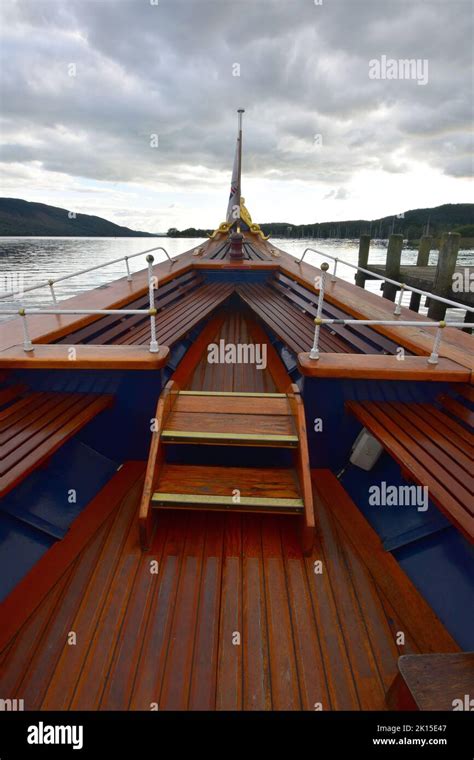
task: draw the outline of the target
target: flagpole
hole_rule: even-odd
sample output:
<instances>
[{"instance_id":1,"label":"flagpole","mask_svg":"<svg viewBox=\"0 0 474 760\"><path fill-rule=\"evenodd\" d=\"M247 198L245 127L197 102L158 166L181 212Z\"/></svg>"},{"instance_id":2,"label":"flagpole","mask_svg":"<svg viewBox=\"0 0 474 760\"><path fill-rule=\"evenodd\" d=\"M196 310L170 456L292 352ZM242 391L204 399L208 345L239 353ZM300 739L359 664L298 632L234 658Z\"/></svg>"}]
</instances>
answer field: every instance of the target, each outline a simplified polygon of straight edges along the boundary
<instances>
[{"instance_id":1,"label":"flagpole","mask_svg":"<svg viewBox=\"0 0 474 760\"><path fill-rule=\"evenodd\" d=\"M238 172L238 181L237 202L239 213L239 225L240 223L240 214L241 192L241 185L242 163L242 116L244 112L245 114L245 109L238 109L238 133L239 149Z\"/></svg>"}]
</instances>

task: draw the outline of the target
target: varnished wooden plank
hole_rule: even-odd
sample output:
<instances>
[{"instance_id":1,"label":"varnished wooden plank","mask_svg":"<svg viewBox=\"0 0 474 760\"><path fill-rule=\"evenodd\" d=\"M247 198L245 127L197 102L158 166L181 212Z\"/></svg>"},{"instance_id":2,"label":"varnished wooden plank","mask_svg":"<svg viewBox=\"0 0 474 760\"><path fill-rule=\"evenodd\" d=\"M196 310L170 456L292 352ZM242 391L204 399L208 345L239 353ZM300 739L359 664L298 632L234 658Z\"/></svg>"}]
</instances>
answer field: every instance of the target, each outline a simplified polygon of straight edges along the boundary
<instances>
[{"instance_id":1,"label":"varnished wooden plank","mask_svg":"<svg viewBox=\"0 0 474 760\"><path fill-rule=\"evenodd\" d=\"M289 608L288 591L282 554L279 521L271 516L262 521L262 541L265 577L265 593L266 597L272 696L273 710L294 710L301 709L301 703L294 645L292 623Z\"/></svg>"},{"instance_id":2,"label":"varnished wooden plank","mask_svg":"<svg viewBox=\"0 0 474 760\"><path fill-rule=\"evenodd\" d=\"M441 623L435 613L416 589L391 554L385 551L378 536L369 525L337 479L329 470L312 470L312 479L316 492L330 510L347 539L350 541L382 591L391 603L408 631L423 652L457 652L459 647Z\"/></svg>"},{"instance_id":3,"label":"varnished wooden plank","mask_svg":"<svg viewBox=\"0 0 474 760\"><path fill-rule=\"evenodd\" d=\"M428 486L430 496L444 514L460 528L471 541L474 534L474 521L468 511L469 502L461 503L444 485L445 480L449 478L451 485L455 486L446 472L438 469L433 469L433 459L418 448L416 457L412 454L413 445L412 440L404 433L403 429L393 427L389 417L378 407L366 409L366 403L356 404L347 401L347 406L353 411L361 423L365 425L391 454L401 466L405 468L420 484Z\"/></svg>"},{"instance_id":4,"label":"varnished wooden plank","mask_svg":"<svg viewBox=\"0 0 474 760\"><path fill-rule=\"evenodd\" d=\"M465 653L407 655L399 659L399 672L419 710L435 711L439 710L452 711L454 700L461 700L462 709L470 709L465 706L465 694L470 700L474 687L474 652Z\"/></svg>"},{"instance_id":5,"label":"varnished wooden plank","mask_svg":"<svg viewBox=\"0 0 474 760\"><path fill-rule=\"evenodd\" d=\"M75 647L69 643L68 638L71 632L77 633L72 623L82 596L87 586L104 542L105 532L105 525L84 549L74 563L68 584L51 617L48 625L22 684L21 689L25 696L25 700L31 710L37 710L41 708L43 698L54 674L57 663L62 653L66 654Z\"/></svg>"},{"instance_id":6,"label":"varnished wooden plank","mask_svg":"<svg viewBox=\"0 0 474 760\"><path fill-rule=\"evenodd\" d=\"M242 540L242 526L241 517L237 515L229 515L226 520L224 542L223 574L222 579L220 626L219 631L219 652L216 691L216 710L242 710L242 679L243 657L242 647L246 645L242 640L243 629L242 612L242 566L241 562Z\"/></svg>"},{"instance_id":7,"label":"varnished wooden plank","mask_svg":"<svg viewBox=\"0 0 474 760\"><path fill-rule=\"evenodd\" d=\"M426 357L418 356L405 356L403 360L399 360L397 356L329 353L321 354L318 360L310 359L309 353L299 353L298 358L298 365L302 374L308 377L393 380L412 381L455 382L463 383L470 380L470 371L464 367L446 358L441 358L436 365L428 364Z\"/></svg>"},{"instance_id":8,"label":"varnished wooden plank","mask_svg":"<svg viewBox=\"0 0 474 760\"><path fill-rule=\"evenodd\" d=\"M215 415L222 414L253 416L290 416L291 412L286 397L273 397L262 394L257 396L242 396L235 394L217 395L184 395L180 392L174 411L176 413L199 413Z\"/></svg>"},{"instance_id":9,"label":"varnished wooden plank","mask_svg":"<svg viewBox=\"0 0 474 760\"><path fill-rule=\"evenodd\" d=\"M113 346L70 344L36 344L31 352L25 352L22 345L16 345L0 352L0 366L15 369L91 369L156 370L166 365L170 350L165 346L161 346L158 352L153 353L143 346Z\"/></svg>"},{"instance_id":10,"label":"varnished wooden plank","mask_svg":"<svg viewBox=\"0 0 474 760\"><path fill-rule=\"evenodd\" d=\"M376 662L364 618L344 556L344 553L333 524L323 501L315 500L315 507L318 521L324 536L324 547L326 556L330 558L330 581L337 599L337 608L355 683L362 709L374 710L383 708L385 693Z\"/></svg>"},{"instance_id":11,"label":"varnished wooden plank","mask_svg":"<svg viewBox=\"0 0 474 760\"><path fill-rule=\"evenodd\" d=\"M207 520L200 593L193 658L192 675L188 706L189 710L215 710L216 694L216 680L219 646L219 625L221 594L223 541L225 524L223 516L208 514Z\"/></svg>"},{"instance_id":12,"label":"varnished wooden plank","mask_svg":"<svg viewBox=\"0 0 474 760\"><path fill-rule=\"evenodd\" d=\"M264 574L261 534L261 518L250 515L243 515L242 522L243 580L242 584L243 604L243 710L271 710L272 706L266 610Z\"/></svg>"},{"instance_id":13,"label":"varnished wooden plank","mask_svg":"<svg viewBox=\"0 0 474 760\"><path fill-rule=\"evenodd\" d=\"M292 625L299 684L300 687L302 710L329 709L330 703L327 680L311 598L300 541L293 520L287 520L281 527L282 550L288 587L288 594Z\"/></svg>"},{"instance_id":14,"label":"varnished wooden plank","mask_svg":"<svg viewBox=\"0 0 474 760\"><path fill-rule=\"evenodd\" d=\"M175 608L161 690L160 710L182 710L187 708L191 678L196 630L196 624L199 605L199 593L203 560L205 515L200 514L190 515L179 584L175 604Z\"/></svg>"},{"instance_id":15,"label":"varnished wooden plank","mask_svg":"<svg viewBox=\"0 0 474 760\"><path fill-rule=\"evenodd\" d=\"M123 466L99 492L76 519L63 540L56 543L51 548L12 591L0 605L0 615L2 619L2 625L0 633L0 651L24 623L42 601L50 590L56 584L90 539L125 497L127 493L143 474L144 466L142 462L126 462Z\"/></svg>"},{"instance_id":16,"label":"varnished wooden plank","mask_svg":"<svg viewBox=\"0 0 474 760\"><path fill-rule=\"evenodd\" d=\"M140 556L138 570L134 578L124 619L117 641L104 689L100 701L99 710L126 710L129 706L145 633L149 619L153 599L160 581L160 574L163 565L162 561L167 532L167 521L164 517L160 522L160 528L149 552Z\"/></svg>"},{"instance_id":17,"label":"varnished wooden plank","mask_svg":"<svg viewBox=\"0 0 474 760\"><path fill-rule=\"evenodd\" d=\"M76 631L77 637L76 646L66 646L58 661L41 709L69 709L79 682L83 665L91 644L96 626L102 611L121 556L125 537L136 531L135 517L142 483L137 482L126 495L108 533L100 555L93 569L93 573L86 589L77 601L77 611L72 621L70 630Z\"/></svg>"},{"instance_id":18,"label":"varnished wooden plank","mask_svg":"<svg viewBox=\"0 0 474 760\"><path fill-rule=\"evenodd\" d=\"M94 630L89 633L90 637L88 650L82 664L81 672L70 707L71 710L98 709L109 674L118 639L120 635L138 570L140 565L141 553L139 548L135 520L133 520L104 602Z\"/></svg>"},{"instance_id":19,"label":"varnished wooden plank","mask_svg":"<svg viewBox=\"0 0 474 760\"><path fill-rule=\"evenodd\" d=\"M157 584L151 605L149 618L144 636L130 703L130 710L143 710L160 709L161 687L168 654L168 650L183 559L183 554L188 522L187 515L171 515L163 522L159 520L152 547L161 539L157 538L166 532L166 537Z\"/></svg>"},{"instance_id":20,"label":"varnished wooden plank","mask_svg":"<svg viewBox=\"0 0 474 760\"><path fill-rule=\"evenodd\" d=\"M2 469L8 467L8 472L1 478L0 492L1 497L7 493L36 468L60 448L67 440L111 403L111 396L99 396L93 399L90 395L86 397L86 403L81 402L78 409L74 408L75 413L71 418L70 409L36 435L31 437L26 443L3 461ZM18 463L10 466L10 459L15 459ZM49 436L44 440L45 431ZM20 456L24 457L18 462ZM22 453L27 449L26 454ZM41 441L36 440L41 437Z\"/></svg>"},{"instance_id":21,"label":"varnished wooden plank","mask_svg":"<svg viewBox=\"0 0 474 760\"><path fill-rule=\"evenodd\" d=\"M439 399L440 403L442 404L443 408L456 417L471 428L471 430L474 429L474 412L465 405L444 393Z\"/></svg>"},{"instance_id":22,"label":"varnished wooden plank","mask_svg":"<svg viewBox=\"0 0 474 760\"><path fill-rule=\"evenodd\" d=\"M26 673L31 672L30 664L37 648L43 639L43 634L47 628L57 603L61 597L68 582L72 569L70 565L59 580L50 590L37 610L36 614L31 615L11 641L11 646L5 646L2 653L2 660L0 666L0 691L4 698L23 698L18 689Z\"/></svg>"}]
</instances>

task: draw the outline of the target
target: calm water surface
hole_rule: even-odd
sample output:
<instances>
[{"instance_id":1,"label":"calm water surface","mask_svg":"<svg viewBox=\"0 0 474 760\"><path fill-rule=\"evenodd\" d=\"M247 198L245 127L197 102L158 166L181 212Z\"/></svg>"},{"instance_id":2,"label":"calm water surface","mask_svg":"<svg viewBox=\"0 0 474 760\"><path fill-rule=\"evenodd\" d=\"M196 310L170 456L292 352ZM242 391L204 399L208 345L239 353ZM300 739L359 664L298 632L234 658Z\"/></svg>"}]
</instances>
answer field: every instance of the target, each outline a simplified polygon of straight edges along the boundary
<instances>
[{"instance_id":1,"label":"calm water surface","mask_svg":"<svg viewBox=\"0 0 474 760\"><path fill-rule=\"evenodd\" d=\"M181 253L204 241L200 238L193 239L171 238L69 238L0 238L0 318L2 310L15 308L21 305L18 300L1 298L2 293L18 288L18 284L23 282L23 287L27 287L121 257L163 245L171 256ZM358 240L332 240L282 239L274 238L274 244L299 258L306 247L311 246L341 259L336 273L349 282L354 282L354 271L341 262L357 263L358 249ZM59 301L99 286L126 274L125 262L121 261L98 270L77 276L55 285L56 296ZM50 288L46 287L24 294L23 303L32 307L51 306ZM376 241L371 242L370 263L381 263L385 261L387 241ZM145 256L138 256L128 262L132 273L144 269L146 265ZM474 264L474 251L460 251L459 264ZM417 252L406 248L402 256L402 263L415 263ZM310 263L318 265L324 260L323 256L309 252L304 259ZM380 294L380 284L375 281L368 281L367 290ZM448 311L448 318L455 318L464 313L454 309ZM166 259L164 252L158 251L153 254L157 262ZM437 252L432 252L429 264L436 264ZM410 296L406 293L404 303L408 303Z\"/></svg>"}]
</instances>

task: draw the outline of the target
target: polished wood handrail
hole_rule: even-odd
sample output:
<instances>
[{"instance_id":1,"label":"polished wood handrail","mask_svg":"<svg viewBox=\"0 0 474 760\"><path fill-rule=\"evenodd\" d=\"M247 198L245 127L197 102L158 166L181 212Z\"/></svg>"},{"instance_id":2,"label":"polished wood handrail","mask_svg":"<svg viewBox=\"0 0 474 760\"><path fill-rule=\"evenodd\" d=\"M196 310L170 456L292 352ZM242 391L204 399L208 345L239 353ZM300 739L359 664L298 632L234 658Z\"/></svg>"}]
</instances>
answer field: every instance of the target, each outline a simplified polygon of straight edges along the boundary
<instances>
[{"instance_id":1,"label":"polished wood handrail","mask_svg":"<svg viewBox=\"0 0 474 760\"><path fill-rule=\"evenodd\" d=\"M312 360L308 353L299 353L298 358L298 364L301 374L307 377L328 378L372 379L418 381L451 382L462 383L471 382L472 374L469 369L458 364L446 358L440 358L437 364L429 364L424 356L405 356L401 359L394 355L372 354L350 354L324 353L316 360Z\"/></svg>"}]
</instances>

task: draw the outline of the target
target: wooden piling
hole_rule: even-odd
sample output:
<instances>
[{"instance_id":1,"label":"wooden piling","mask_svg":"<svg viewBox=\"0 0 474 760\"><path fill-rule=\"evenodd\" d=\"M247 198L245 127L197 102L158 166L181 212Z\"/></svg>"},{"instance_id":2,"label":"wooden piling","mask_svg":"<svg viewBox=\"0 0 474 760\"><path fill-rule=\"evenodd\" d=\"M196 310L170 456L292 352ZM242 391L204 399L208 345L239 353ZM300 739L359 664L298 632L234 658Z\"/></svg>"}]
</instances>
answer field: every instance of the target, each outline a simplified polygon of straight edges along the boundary
<instances>
[{"instance_id":1,"label":"wooden piling","mask_svg":"<svg viewBox=\"0 0 474 760\"><path fill-rule=\"evenodd\" d=\"M399 281L400 279L400 270L401 256L403 244L403 235L397 234L391 234L389 239L386 263L385 274L388 278ZM383 297L393 301L395 300L398 288L390 283L384 282L383 285Z\"/></svg>"},{"instance_id":2,"label":"wooden piling","mask_svg":"<svg viewBox=\"0 0 474 760\"><path fill-rule=\"evenodd\" d=\"M360 267L367 268L369 256L370 240L371 240L370 235L365 234L360 236L358 259L358 264ZM366 279L366 275L364 273L357 271L355 278L355 284L360 287L364 288Z\"/></svg>"},{"instance_id":3,"label":"wooden piling","mask_svg":"<svg viewBox=\"0 0 474 760\"><path fill-rule=\"evenodd\" d=\"M429 258L432 246L433 238L429 235L423 235L420 241L416 265L418 267L424 267L429 265ZM420 307L421 295L417 293L412 293L409 308L414 311L418 312Z\"/></svg>"},{"instance_id":4,"label":"wooden piling","mask_svg":"<svg viewBox=\"0 0 474 760\"><path fill-rule=\"evenodd\" d=\"M449 232L442 235L436 272L433 287L433 294L446 298L450 297L453 281L453 277L456 266L461 237L459 233L453 233ZM447 305L434 299L430 299L428 313L428 317L435 320L442 320L445 316Z\"/></svg>"}]
</instances>

